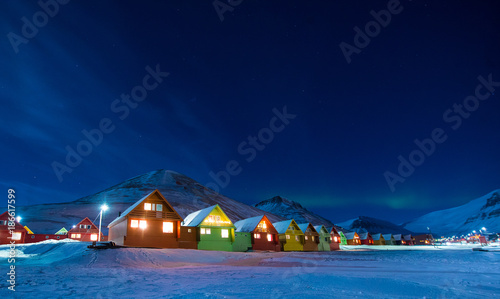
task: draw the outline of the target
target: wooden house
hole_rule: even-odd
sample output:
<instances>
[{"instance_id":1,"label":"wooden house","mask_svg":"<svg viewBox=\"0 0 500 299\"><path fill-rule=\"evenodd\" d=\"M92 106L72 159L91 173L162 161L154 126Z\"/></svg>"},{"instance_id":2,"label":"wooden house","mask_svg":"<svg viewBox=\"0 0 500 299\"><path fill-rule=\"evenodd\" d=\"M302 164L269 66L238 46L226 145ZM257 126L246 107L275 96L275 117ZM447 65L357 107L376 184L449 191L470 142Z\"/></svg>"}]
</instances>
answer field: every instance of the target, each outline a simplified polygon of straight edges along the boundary
<instances>
[{"instance_id":1,"label":"wooden house","mask_svg":"<svg viewBox=\"0 0 500 299\"><path fill-rule=\"evenodd\" d=\"M392 245L404 245L405 243L404 238L402 234L394 234L393 236L394 240L394 244Z\"/></svg>"},{"instance_id":2,"label":"wooden house","mask_svg":"<svg viewBox=\"0 0 500 299\"><path fill-rule=\"evenodd\" d=\"M330 251L339 250L341 244L342 238L340 234L335 227L335 226L330 227L332 228L328 228L329 233L331 242L330 243ZM347 243L346 243L342 245L347 245ZM345 235L344 238L345 240Z\"/></svg>"},{"instance_id":3,"label":"wooden house","mask_svg":"<svg viewBox=\"0 0 500 299\"><path fill-rule=\"evenodd\" d=\"M412 235L410 234L408 234L403 236L404 240L404 245L415 245L415 241Z\"/></svg>"},{"instance_id":4,"label":"wooden house","mask_svg":"<svg viewBox=\"0 0 500 299\"><path fill-rule=\"evenodd\" d=\"M249 234L250 238L250 245L253 250L281 251L278 233L268 218L264 215L262 216L258 216L238 221L239 222L234 223L235 227L235 237L236 239L240 238L240 234ZM240 251L234 248L240 248L241 241L235 240L235 244L233 247L233 251ZM245 241L246 240L245 237L241 237Z\"/></svg>"},{"instance_id":5,"label":"wooden house","mask_svg":"<svg viewBox=\"0 0 500 299\"><path fill-rule=\"evenodd\" d=\"M340 236L340 245L348 245L347 243L347 239L345 235L342 231L338 231L338 232Z\"/></svg>"},{"instance_id":6,"label":"wooden house","mask_svg":"<svg viewBox=\"0 0 500 299\"><path fill-rule=\"evenodd\" d=\"M298 225L300 229L304 234L304 238L303 251L318 251L319 239L319 234L311 223L300 223L302 224L298 224Z\"/></svg>"},{"instance_id":7,"label":"wooden house","mask_svg":"<svg viewBox=\"0 0 500 299\"><path fill-rule=\"evenodd\" d=\"M378 234L373 234L372 237L373 241L373 245L386 245L386 243L385 239L381 233L376 233Z\"/></svg>"},{"instance_id":8,"label":"wooden house","mask_svg":"<svg viewBox=\"0 0 500 299\"><path fill-rule=\"evenodd\" d=\"M355 232L344 233L345 236L347 245L361 245L361 243L359 235Z\"/></svg>"},{"instance_id":9,"label":"wooden house","mask_svg":"<svg viewBox=\"0 0 500 299\"><path fill-rule=\"evenodd\" d=\"M233 251L233 244L235 239L234 226L232 222L218 205L215 205L210 207L197 211L188 215L183 221L182 226L194 229L196 227L196 231L198 243L198 249L203 250Z\"/></svg>"},{"instance_id":10,"label":"wooden house","mask_svg":"<svg viewBox=\"0 0 500 299\"><path fill-rule=\"evenodd\" d=\"M87 217L74 227L68 231L68 237L75 240L86 242L97 241L98 239L99 230L97 226ZM101 240L103 240L103 235L101 231Z\"/></svg>"},{"instance_id":11,"label":"wooden house","mask_svg":"<svg viewBox=\"0 0 500 299\"><path fill-rule=\"evenodd\" d=\"M303 251L304 239L304 234L299 227L296 222L292 219L293 220L287 220L279 222L273 224L279 235L280 246L282 251Z\"/></svg>"},{"instance_id":12,"label":"wooden house","mask_svg":"<svg viewBox=\"0 0 500 299\"><path fill-rule=\"evenodd\" d=\"M391 234L384 234L382 235L385 241L385 245L397 245L396 242L396 241L393 235Z\"/></svg>"},{"instance_id":13,"label":"wooden house","mask_svg":"<svg viewBox=\"0 0 500 299\"><path fill-rule=\"evenodd\" d=\"M362 245L373 245L374 243L374 241L370 233L366 232L367 233L360 233L359 236L360 241Z\"/></svg>"},{"instance_id":14,"label":"wooden house","mask_svg":"<svg viewBox=\"0 0 500 299\"><path fill-rule=\"evenodd\" d=\"M315 230L319 233L318 251L330 251L331 249L332 238L329 232L329 230L322 225L317 225L319 226L314 226Z\"/></svg>"},{"instance_id":15,"label":"wooden house","mask_svg":"<svg viewBox=\"0 0 500 299\"><path fill-rule=\"evenodd\" d=\"M434 240L432 235L430 234L423 234L419 235L413 236L413 239L414 245L432 245Z\"/></svg>"},{"instance_id":16,"label":"wooden house","mask_svg":"<svg viewBox=\"0 0 500 299\"><path fill-rule=\"evenodd\" d=\"M25 242L25 238L27 234L26 230L15 218L10 216L7 211L0 215L0 244L11 244L11 242L15 242L16 244L20 244Z\"/></svg>"},{"instance_id":17,"label":"wooden house","mask_svg":"<svg viewBox=\"0 0 500 299\"><path fill-rule=\"evenodd\" d=\"M62 240L68 238L68 235L48 234L27 234L25 238L25 243L35 243L48 240Z\"/></svg>"},{"instance_id":18,"label":"wooden house","mask_svg":"<svg viewBox=\"0 0 500 299\"><path fill-rule=\"evenodd\" d=\"M179 248L180 226L182 219L176 211L158 190L157 189L140 199L128 208L108 225L109 231L109 240L114 242L118 245L136 247L167 248ZM70 238L72 232L70 231Z\"/></svg>"}]
</instances>

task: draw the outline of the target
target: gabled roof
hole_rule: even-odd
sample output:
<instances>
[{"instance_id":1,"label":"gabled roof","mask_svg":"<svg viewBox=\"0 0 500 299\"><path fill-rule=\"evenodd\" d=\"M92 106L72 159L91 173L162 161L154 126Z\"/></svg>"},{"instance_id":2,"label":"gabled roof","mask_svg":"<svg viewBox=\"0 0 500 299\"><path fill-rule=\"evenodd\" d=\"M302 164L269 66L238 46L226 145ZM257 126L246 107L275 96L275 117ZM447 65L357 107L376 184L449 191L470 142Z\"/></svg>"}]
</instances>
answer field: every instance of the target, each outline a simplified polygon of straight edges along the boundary
<instances>
[{"instance_id":1,"label":"gabled roof","mask_svg":"<svg viewBox=\"0 0 500 299\"><path fill-rule=\"evenodd\" d=\"M298 226L294 220L293 219L291 220L286 220L279 222L273 223L273 225L279 234L283 234L287 232L288 227L292 225L293 224L298 227ZM300 231L300 228L299 229Z\"/></svg>"},{"instance_id":2,"label":"gabled roof","mask_svg":"<svg viewBox=\"0 0 500 299\"><path fill-rule=\"evenodd\" d=\"M315 230L319 233L325 233L329 234L331 230L329 230L323 225L316 225L318 226L314 226ZM322 231L323 230L325 231Z\"/></svg>"},{"instance_id":3,"label":"gabled roof","mask_svg":"<svg viewBox=\"0 0 500 299\"><path fill-rule=\"evenodd\" d=\"M383 234L378 233L377 234L373 234L372 237L373 241L374 240L386 239L381 235ZM390 237L389 238L390 240Z\"/></svg>"},{"instance_id":4,"label":"gabled roof","mask_svg":"<svg viewBox=\"0 0 500 299\"><path fill-rule=\"evenodd\" d=\"M305 233L308 227L311 227L313 231L317 233L317 231L312 224L308 223L300 223L302 224L298 224L298 225L301 230L301 231Z\"/></svg>"},{"instance_id":5,"label":"gabled roof","mask_svg":"<svg viewBox=\"0 0 500 299\"><path fill-rule=\"evenodd\" d=\"M371 236L371 234L367 233L360 233L359 236L360 240L364 240L370 238Z\"/></svg>"},{"instance_id":6,"label":"gabled roof","mask_svg":"<svg viewBox=\"0 0 500 299\"><path fill-rule=\"evenodd\" d=\"M24 228L27 232L29 234L35 234L26 226L24 226Z\"/></svg>"},{"instance_id":7,"label":"gabled roof","mask_svg":"<svg viewBox=\"0 0 500 299\"><path fill-rule=\"evenodd\" d=\"M389 240L393 239L393 235L391 234L384 234L382 235L385 240Z\"/></svg>"},{"instance_id":8,"label":"gabled roof","mask_svg":"<svg viewBox=\"0 0 500 299\"><path fill-rule=\"evenodd\" d=\"M258 225L264 218L265 216L266 220L268 218L264 215L259 215L261 216L257 216L241 220L234 223L235 228L236 226L235 232L251 232L255 230ZM268 222L270 223L269 219Z\"/></svg>"},{"instance_id":9,"label":"gabled roof","mask_svg":"<svg viewBox=\"0 0 500 299\"><path fill-rule=\"evenodd\" d=\"M229 219L225 213L223 211L217 203L216 205L212 206L206 208L192 213L186 216L186 217L182 223L182 226L186 226L195 227L200 225L214 209L218 209L225 217Z\"/></svg>"},{"instance_id":10,"label":"gabled roof","mask_svg":"<svg viewBox=\"0 0 500 299\"><path fill-rule=\"evenodd\" d=\"M397 234L393 235L393 236L395 240L400 241L404 239L402 235L403 234Z\"/></svg>"},{"instance_id":11,"label":"gabled roof","mask_svg":"<svg viewBox=\"0 0 500 299\"><path fill-rule=\"evenodd\" d=\"M333 227L328 227L327 229L329 234L333 234L331 233L339 235L339 231L337 230L335 226L331 226ZM341 231L340 232L341 234Z\"/></svg>"},{"instance_id":12,"label":"gabled roof","mask_svg":"<svg viewBox=\"0 0 500 299\"><path fill-rule=\"evenodd\" d=\"M412 235L410 234L406 235L404 235L404 240L408 240L411 241L412 239Z\"/></svg>"},{"instance_id":13,"label":"gabled roof","mask_svg":"<svg viewBox=\"0 0 500 299\"><path fill-rule=\"evenodd\" d=\"M346 238L347 239L349 240L354 239L355 235L356 236L360 237L359 236L356 232L349 232L344 234Z\"/></svg>"},{"instance_id":14,"label":"gabled roof","mask_svg":"<svg viewBox=\"0 0 500 299\"><path fill-rule=\"evenodd\" d=\"M75 227L70 230L71 231L77 230L79 229L79 225L82 224L89 224L91 225L93 229L98 229L98 227L87 217L86 216L83 220L78 223Z\"/></svg>"},{"instance_id":15,"label":"gabled roof","mask_svg":"<svg viewBox=\"0 0 500 299\"><path fill-rule=\"evenodd\" d=\"M155 193L165 202L180 219L182 219L182 218L170 204L161 193L158 189L156 189L150 193L140 199L135 203L128 208L118 217L113 220L108 226L109 227L119 222L123 219L132 211L138 206L145 200L149 197Z\"/></svg>"},{"instance_id":16,"label":"gabled roof","mask_svg":"<svg viewBox=\"0 0 500 299\"><path fill-rule=\"evenodd\" d=\"M68 232L64 227L62 228L57 232L54 234L59 235L64 235L68 233Z\"/></svg>"},{"instance_id":17,"label":"gabled roof","mask_svg":"<svg viewBox=\"0 0 500 299\"><path fill-rule=\"evenodd\" d=\"M0 220L5 220L9 221L9 218L11 218L8 213L8 211L7 211L0 215ZM20 224L17 220L14 220L15 226L15 230L24 229L24 226ZM6 225L1 227L7 229Z\"/></svg>"}]
</instances>

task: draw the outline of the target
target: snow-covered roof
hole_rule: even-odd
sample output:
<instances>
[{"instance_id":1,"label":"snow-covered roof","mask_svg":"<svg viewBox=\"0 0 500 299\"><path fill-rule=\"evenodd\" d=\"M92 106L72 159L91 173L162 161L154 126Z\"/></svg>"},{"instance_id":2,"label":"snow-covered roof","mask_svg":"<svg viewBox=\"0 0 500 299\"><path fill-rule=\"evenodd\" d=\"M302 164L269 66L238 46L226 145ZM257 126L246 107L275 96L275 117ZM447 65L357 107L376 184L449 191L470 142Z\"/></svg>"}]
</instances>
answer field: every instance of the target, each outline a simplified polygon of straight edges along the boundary
<instances>
[{"instance_id":1,"label":"snow-covered roof","mask_svg":"<svg viewBox=\"0 0 500 299\"><path fill-rule=\"evenodd\" d=\"M186 216L183 222L182 223L183 226L189 226L194 227L200 225L204 220L218 205L214 205L204 209L194 212Z\"/></svg>"},{"instance_id":2,"label":"snow-covered roof","mask_svg":"<svg viewBox=\"0 0 500 299\"><path fill-rule=\"evenodd\" d=\"M257 226L261 221L263 219L264 215L259 215L261 216L257 216L245 219L238 221L234 224L236 228L235 232L250 232L254 231Z\"/></svg>"},{"instance_id":3,"label":"snow-covered roof","mask_svg":"<svg viewBox=\"0 0 500 299\"><path fill-rule=\"evenodd\" d=\"M379 234L373 234L372 237L373 240L380 240L382 236L382 238L383 238L382 234L378 233ZM389 238L390 240L390 237Z\"/></svg>"},{"instance_id":4,"label":"snow-covered roof","mask_svg":"<svg viewBox=\"0 0 500 299\"><path fill-rule=\"evenodd\" d=\"M298 224L298 225L302 232L306 232L307 229L310 224L311 223L300 223L302 224ZM311 228L312 226L314 231L315 230L316 233L317 231L311 224Z\"/></svg>"},{"instance_id":5,"label":"snow-covered roof","mask_svg":"<svg viewBox=\"0 0 500 299\"><path fill-rule=\"evenodd\" d=\"M318 226L314 226L315 230L319 233L323 232L322 231L322 228L324 228L327 232L329 234L331 230L329 230L325 227L323 226L325 225L316 225Z\"/></svg>"},{"instance_id":6,"label":"snow-covered roof","mask_svg":"<svg viewBox=\"0 0 500 299\"><path fill-rule=\"evenodd\" d=\"M369 236L372 236L368 233L359 233L359 236L360 240L364 240L369 238Z\"/></svg>"},{"instance_id":7,"label":"snow-covered roof","mask_svg":"<svg viewBox=\"0 0 500 299\"><path fill-rule=\"evenodd\" d=\"M292 223L293 220L286 220L284 221L273 223L273 225L278 232L278 233L282 234L285 233L288 228Z\"/></svg>"},{"instance_id":8,"label":"snow-covered roof","mask_svg":"<svg viewBox=\"0 0 500 299\"><path fill-rule=\"evenodd\" d=\"M407 234L409 235L404 235L404 240L411 240L412 238L411 234Z\"/></svg>"},{"instance_id":9,"label":"snow-covered roof","mask_svg":"<svg viewBox=\"0 0 500 299\"><path fill-rule=\"evenodd\" d=\"M349 232L344 234L347 240L348 239L354 239L354 237L356 234L356 232Z\"/></svg>"},{"instance_id":10,"label":"snow-covered roof","mask_svg":"<svg viewBox=\"0 0 500 299\"><path fill-rule=\"evenodd\" d=\"M393 236L392 234L384 234L382 235L385 240L391 240Z\"/></svg>"},{"instance_id":11,"label":"snow-covered roof","mask_svg":"<svg viewBox=\"0 0 500 299\"><path fill-rule=\"evenodd\" d=\"M399 241L403 240L403 238L402 234L394 234L393 236L395 240Z\"/></svg>"}]
</instances>

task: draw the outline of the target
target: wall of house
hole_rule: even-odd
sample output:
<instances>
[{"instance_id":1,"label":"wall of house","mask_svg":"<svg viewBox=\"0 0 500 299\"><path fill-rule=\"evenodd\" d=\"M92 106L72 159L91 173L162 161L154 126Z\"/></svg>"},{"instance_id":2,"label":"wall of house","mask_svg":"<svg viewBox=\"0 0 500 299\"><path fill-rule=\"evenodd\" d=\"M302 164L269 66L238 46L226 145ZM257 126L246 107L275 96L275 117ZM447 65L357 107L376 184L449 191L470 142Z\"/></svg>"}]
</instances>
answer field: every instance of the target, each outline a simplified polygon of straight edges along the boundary
<instances>
[{"instance_id":1,"label":"wall of house","mask_svg":"<svg viewBox=\"0 0 500 299\"><path fill-rule=\"evenodd\" d=\"M330 238L331 238L330 234L322 232L321 234L320 232L318 239L319 237L318 251L330 251Z\"/></svg>"},{"instance_id":2,"label":"wall of house","mask_svg":"<svg viewBox=\"0 0 500 299\"><path fill-rule=\"evenodd\" d=\"M178 225L179 221L168 221L173 223L173 233L163 233L163 222L168 220L160 218L154 219L145 219L147 222L147 227L143 229L139 227L133 228L130 225L132 219L128 217L127 226L127 233L124 239L124 246L139 247L166 248L179 248L178 237L177 239L178 231Z\"/></svg>"},{"instance_id":3,"label":"wall of house","mask_svg":"<svg viewBox=\"0 0 500 299\"><path fill-rule=\"evenodd\" d=\"M233 247L232 245L234 238L234 228L228 227L210 227L204 226L206 227L200 227L198 232L199 236L198 249L203 250L210 250L229 251L233 251ZM229 234L228 238L222 238L222 230L224 229L228 230L228 234ZM210 229L210 234L201 234L202 228Z\"/></svg>"},{"instance_id":4,"label":"wall of house","mask_svg":"<svg viewBox=\"0 0 500 299\"><path fill-rule=\"evenodd\" d=\"M233 244L233 251L238 252L245 252L252 249L252 240L251 233L243 232L235 232L235 238Z\"/></svg>"},{"instance_id":5,"label":"wall of house","mask_svg":"<svg viewBox=\"0 0 500 299\"><path fill-rule=\"evenodd\" d=\"M277 251L281 251L281 248L279 240L278 234L275 234L258 232L254 232L254 233L258 233L262 236L261 237L260 239L256 239L252 233L252 246L254 250L264 250ZM272 241L268 241L267 236L269 234L271 234L272 238Z\"/></svg>"},{"instance_id":6,"label":"wall of house","mask_svg":"<svg viewBox=\"0 0 500 299\"><path fill-rule=\"evenodd\" d=\"M120 222L116 224L109 228L109 234L108 239L113 242L117 245L124 246L125 244L124 240L127 232L127 218L125 218Z\"/></svg>"},{"instance_id":7,"label":"wall of house","mask_svg":"<svg viewBox=\"0 0 500 299\"><path fill-rule=\"evenodd\" d=\"M180 229L179 248L190 249L198 249L198 244L199 236L198 227L191 227L181 226Z\"/></svg>"}]
</instances>

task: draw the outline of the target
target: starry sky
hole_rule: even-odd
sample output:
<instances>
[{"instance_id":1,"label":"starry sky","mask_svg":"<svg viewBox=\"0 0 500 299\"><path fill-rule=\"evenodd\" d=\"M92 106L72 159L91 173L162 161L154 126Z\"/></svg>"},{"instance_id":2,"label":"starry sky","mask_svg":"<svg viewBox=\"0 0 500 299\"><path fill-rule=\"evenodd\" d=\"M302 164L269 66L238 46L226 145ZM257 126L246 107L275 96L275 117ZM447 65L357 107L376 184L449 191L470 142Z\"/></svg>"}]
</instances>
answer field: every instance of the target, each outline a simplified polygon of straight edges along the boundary
<instances>
[{"instance_id":1,"label":"starry sky","mask_svg":"<svg viewBox=\"0 0 500 299\"><path fill-rule=\"evenodd\" d=\"M1 188L16 188L18 205L72 201L155 169L174 169L235 199L250 204L278 195L300 202L307 208L337 223L363 214L400 223L437 209L454 207L499 188L500 100L494 90L500 82L500 5L495 1L449 1L440 4L429 1L230 1L58 1L42 7L34 1L2 1L0 24L2 32L0 86ZM82 155L66 160L72 150Z\"/></svg>"}]
</instances>

